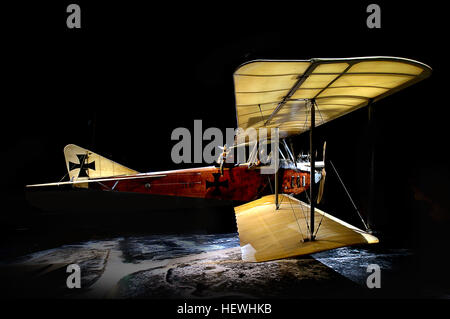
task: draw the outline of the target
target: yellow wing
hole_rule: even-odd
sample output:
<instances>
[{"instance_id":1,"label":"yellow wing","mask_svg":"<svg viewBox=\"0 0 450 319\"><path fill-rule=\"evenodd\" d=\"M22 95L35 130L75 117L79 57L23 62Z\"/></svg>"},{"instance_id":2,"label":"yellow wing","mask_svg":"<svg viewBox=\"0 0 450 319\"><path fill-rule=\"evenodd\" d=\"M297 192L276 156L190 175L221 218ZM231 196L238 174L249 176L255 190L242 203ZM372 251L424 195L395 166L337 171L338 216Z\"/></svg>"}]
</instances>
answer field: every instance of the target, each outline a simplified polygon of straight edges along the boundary
<instances>
[{"instance_id":1,"label":"yellow wing","mask_svg":"<svg viewBox=\"0 0 450 319\"><path fill-rule=\"evenodd\" d=\"M239 67L234 74L235 97L238 127L245 129L252 127L256 129L262 127L280 127L280 137L298 134L308 130L310 126L305 100L315 99L319 110L316 115L316 126L332 120L368 104L370 100L376 101L417 82L431 75L431 68L423 63L403 58L387 57L361 57L363 58L329 59L315 59L300 61L258 60L249 62Z\"/></svg>"},{"instance_id":2,"label":"yellow wing","mask_svg":"<svg viewBox=\"0 0 450 319\"><path fill-rule=\"evenodd\" d=\"M367 244L378 243L378 239L372 235L338 219L316 208L315 213L317 235L315 241L304 241L309 235L308 224L309 220L310 206L290 196L282 194L279 199L280 205L279 210L275 210L275 195L269 195L235 208L236 217L243 260L257 262L313 253L335 248L359 244ZM317 228L321 220L320 227Z\"/></svg>"}]
</instances>

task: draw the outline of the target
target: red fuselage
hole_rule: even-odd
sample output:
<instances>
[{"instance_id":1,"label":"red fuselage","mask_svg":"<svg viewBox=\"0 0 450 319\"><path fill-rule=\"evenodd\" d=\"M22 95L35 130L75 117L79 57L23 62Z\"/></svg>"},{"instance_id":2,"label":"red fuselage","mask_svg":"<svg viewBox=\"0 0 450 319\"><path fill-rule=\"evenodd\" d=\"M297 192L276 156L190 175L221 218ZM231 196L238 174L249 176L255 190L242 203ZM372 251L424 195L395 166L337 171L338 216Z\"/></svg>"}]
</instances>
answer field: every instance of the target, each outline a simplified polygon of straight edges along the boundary
<instances>
[{"instance_id":1,"label":"red fuselage","mask_svg":"<svg viewBox=\"0 0 450 319\"><path fill-rule=\"evenodd\" d=\"M246 202L254 200L266 194L274 193L274 175L261 174L259 167L248 168L245 164L230 168L225 168L222 176L219 168L214 166L142 174L138 174L139 178L129 179L132 176L116 177L110 181L106 179L99 183L90 183L89 188L99 189L107 191L112 190L120 192L130 192L157 195L224 200L239 202ZM279 193L298 194L309 188L310 182L310 173L297 169L293 164L279 169Z\"/></svg>"}]
</instances>

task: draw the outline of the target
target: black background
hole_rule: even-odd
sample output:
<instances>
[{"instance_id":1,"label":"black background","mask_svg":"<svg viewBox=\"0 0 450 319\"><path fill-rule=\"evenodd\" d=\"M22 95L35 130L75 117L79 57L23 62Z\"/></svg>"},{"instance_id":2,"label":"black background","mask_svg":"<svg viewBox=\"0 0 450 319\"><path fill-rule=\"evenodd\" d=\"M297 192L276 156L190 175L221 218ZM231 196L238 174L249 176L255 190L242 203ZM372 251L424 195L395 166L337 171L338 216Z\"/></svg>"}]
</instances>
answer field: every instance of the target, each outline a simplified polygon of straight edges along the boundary
<instances>
[{"instance_id":1,"label":"black background","mask_svg":"<svg viewBox=\"0 0 450 319\"><path fill-rule=\"evenodd\" d=\"M1 173L0 184L3 206L1 217L3 233L19 228L26 218L23 190L26 184L58 181L66 172L62 150L66 144L72 143L89 148L118 162L142 172L180 168L193 165L176 165L171 161L170 152L175 143L169 139L175 127L193 128L194 119L203 119L203 127L236 127L232 73L240 64L253 59L306 59L323 57L394 56L414 59L429 65L433 70L431 77L375 104L375 203L374 228L382 232L393 246L410 246L427 255L446 250L445 234L449 219L449 174L447 132L447 94L448 50L445 45L447 32L444 8L437 4L405 2L394 5L377 1L381 8L381 29L368 29L366 23L368 2L257 2L179 3L74 1L80 5L82 29L66 28L67 1L38 2L2 6L2 50ZM364 217L368 210L368 150L367 109L363 108L319 128L317 139L320 153L322 141L327 139L327 158L334 162ZM362 228L354 210L329 167L323 209ZM296 150L308 150L307 135L295 138ZM447 263L447 253L442 253L440 258Z\"/></svg>"}]
</instances>

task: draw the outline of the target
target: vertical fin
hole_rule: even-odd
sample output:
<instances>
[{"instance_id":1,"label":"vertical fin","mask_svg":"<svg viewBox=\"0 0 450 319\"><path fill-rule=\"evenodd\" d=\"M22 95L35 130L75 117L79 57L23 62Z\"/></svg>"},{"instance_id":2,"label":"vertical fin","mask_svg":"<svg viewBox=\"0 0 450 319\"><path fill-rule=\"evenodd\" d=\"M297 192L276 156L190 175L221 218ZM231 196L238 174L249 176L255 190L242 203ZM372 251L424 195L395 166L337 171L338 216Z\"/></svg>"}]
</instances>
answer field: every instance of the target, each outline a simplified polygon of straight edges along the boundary
<instances>
[{"instance_id":1,"label":"vertical fin","mask_svg":"<svg viewBox=\"0 0 450 319\"><path fill-rule=\"evenodd\" d=\"M64 154L69 177L71 181L84 180L84 179L105 177L123 175L132 175L140 173L108 159L93 152L73 144L68 144L64 149ZM76 184L77 187L87 188L87 184Z\"/></svg>"}]
</instances>

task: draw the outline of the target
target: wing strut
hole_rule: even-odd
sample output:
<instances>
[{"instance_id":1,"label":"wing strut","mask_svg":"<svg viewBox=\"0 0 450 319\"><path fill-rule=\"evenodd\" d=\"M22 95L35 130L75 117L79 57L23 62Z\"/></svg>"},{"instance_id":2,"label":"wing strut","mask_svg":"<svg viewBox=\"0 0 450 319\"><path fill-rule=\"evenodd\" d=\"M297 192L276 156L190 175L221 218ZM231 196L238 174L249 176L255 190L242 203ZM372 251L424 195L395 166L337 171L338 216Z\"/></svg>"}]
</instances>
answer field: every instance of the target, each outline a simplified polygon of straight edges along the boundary
<instances>
[{"instance_id":1,"label":"wing strut","mask_svg":"<svg viewBox=\"0 0 450 319\"><path fill-rule=\"evenodd\" d=\"M368 200L367 221L367 226L369 229L373 227L374 207L374 182L375 174L374 176L375 162L375 123L373 104L371 98L368 105L368 129L369 161L369 188L368 186L369 192Z\"/></svg>"},{"instance_id":2,"label":"wing strut","mask_svg":"<svg viewBox=\"0 0 450 319\"><path fill-rule=\"evenodd\" d=\"M279 199L278 201L279 189L278 172L278 168L276 168L275 171L275 203L276 210L280 209L279 208ZM278 163L275 164L278 165Z\"/></svg>"},{"instance_id":3,"label":"wing strut","mask_svg":"<svg viewBox=\"0 0 450 319\"><path fill-rule=\"evenodd\" d=\"M311 197L310 206L310 240L313 241L315 237L314 232L314 219L315 215L314 204L314 192L315 170L315 158L313 133L315 125L315 106L316 102L313 98L310 102L311 111L310 114L311 121L310 119L310 199Z\"/></svg>"}]
</instances>

